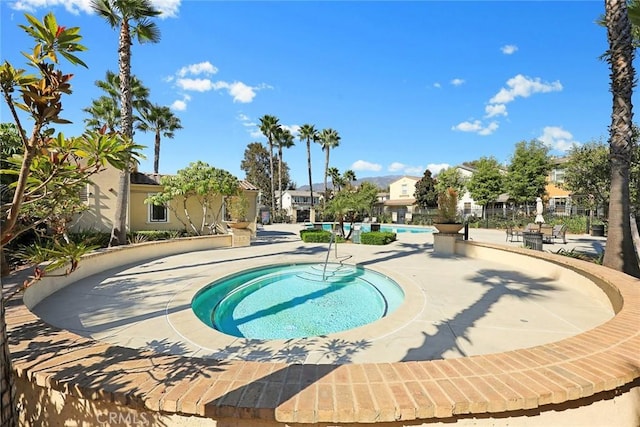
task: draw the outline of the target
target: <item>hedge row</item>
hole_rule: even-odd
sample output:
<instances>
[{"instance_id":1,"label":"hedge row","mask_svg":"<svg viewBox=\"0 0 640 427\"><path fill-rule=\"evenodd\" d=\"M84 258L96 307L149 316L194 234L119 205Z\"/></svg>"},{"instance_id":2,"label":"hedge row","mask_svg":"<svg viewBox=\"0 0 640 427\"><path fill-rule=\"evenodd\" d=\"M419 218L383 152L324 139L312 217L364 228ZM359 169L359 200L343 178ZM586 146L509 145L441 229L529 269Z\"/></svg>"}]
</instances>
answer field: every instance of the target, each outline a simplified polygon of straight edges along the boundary
<instances>
[{"instance_id":1,"label":"hedge row","mask_svg":"<svg viewBox=\"0 0 640 427\"><path fill-rule=\"evenodd\" d=\"M390 243L396 240L396 233L390 232L376 231L378 232L372 232L362 233L360 236L360 240L361 244L374 245L385 245Z\"/></svg>"},{"instance_id":2,"label":"hedge row","mask_svg":"<svg viewBox=\"0 0 640 427\"><path fill-rule=\"evenodd\" d=\"M308 229L304 229L300 231L301 239L306 243L329 243L331 239L331 232L324 230ZM341 236L337 236L337 242L342 242L345 240Z\"/></svg>"}]
</instances>

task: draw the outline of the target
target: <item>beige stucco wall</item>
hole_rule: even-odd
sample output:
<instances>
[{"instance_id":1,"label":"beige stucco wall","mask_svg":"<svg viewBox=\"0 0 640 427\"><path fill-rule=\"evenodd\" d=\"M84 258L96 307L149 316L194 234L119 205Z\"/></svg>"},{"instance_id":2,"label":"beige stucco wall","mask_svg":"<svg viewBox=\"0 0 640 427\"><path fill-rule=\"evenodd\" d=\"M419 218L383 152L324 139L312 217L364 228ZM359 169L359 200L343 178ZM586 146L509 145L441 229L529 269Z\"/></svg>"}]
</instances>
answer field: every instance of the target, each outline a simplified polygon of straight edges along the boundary
<instances>
[{"instance_id":1,"label":"beige stucco wall","mask_svg":"<svg viewBox=\"0 0 640 427\"><path fill-rule=\"evenodd\" d=\"M89 209L81 213L75 220L72 225L72 229L76 231L88 230L92 230L109 232L112 227L118 191L118 187L120 171L114 168L110 167L92 177L93 184L88 185L87 192L87 204Z\"/></svg>"},{"instance_id":2,"label":"beige stucco wall","mask_svg":"<svg viewBox=\"0 0 640 427\"><path fill-rule=\"evenodd\" d=\"M414 198L415 190L415 186L419 179L408 177L403 177L390 184L390 194L389 199L393 200L406 199ZM402 194L402 187L403 183L407 185L407 190L406 194Z\"/></svg>"},{"instance_id":3,"label":"beige stucco wall","mask_svg":"<svg viewBox=\"0 0 640 427\"><path fill-rule=\"evenodd\" d=\"M112 228L115 211L120 170L110 167L92 178L93 184L89 185L87 193L88 199L87 204L89 208L75 219L71 227L73 231L91 230L110 232ZM139 184L131 184L128 208L128 231L157 230L184 230L189 224L184 211L182 199L173 200L168 215L168 222L149 222L149 206L143 202L150 195L161 191L162 187L157 185ZM200 232L204 212L199 202L194 198L187 201L187 208L192 222ZM223 201L222 195L214 201L213 208L206 212L205 224L210 224L216 221L222 221L224 212L221 208ZM257 191L243 191L249 201L249 210L248 219L253 222L251 229L255 230L255 220L257 216ZM205 226L203 234L209 234L209 229Z\"/></svg>"}]
</instances>

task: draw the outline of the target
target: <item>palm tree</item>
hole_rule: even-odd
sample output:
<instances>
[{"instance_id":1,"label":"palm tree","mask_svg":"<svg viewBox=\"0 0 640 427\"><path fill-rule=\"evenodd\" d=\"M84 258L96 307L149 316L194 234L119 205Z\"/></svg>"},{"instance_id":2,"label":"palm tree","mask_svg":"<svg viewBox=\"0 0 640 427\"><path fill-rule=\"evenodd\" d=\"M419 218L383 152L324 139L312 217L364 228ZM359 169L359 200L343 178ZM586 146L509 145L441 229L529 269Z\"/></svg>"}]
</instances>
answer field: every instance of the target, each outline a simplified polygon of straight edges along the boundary
<instances>
[{"instance_id":1,"label":"palm tree","mask_svg":"<svg viewBox=\"0 0 640 427\"><path fill-rule=\"evenodd\" d=\"M174 138L174 130L182 129L180 119L176 117L167 106L152 105L148 108L143 109L141 113L141 120L136 127L143 132L153 131L155 135L154 154L154 173L158 175L159 169L160 145L161 139L161 134L167 138Z\"/></svg>"},{"instance_id":2,"label":"palm tree","mask_svg":"<svg viewBox=\"0 0 640 427\"><path fill-rule=\"evenodd\" d=\"M260 118L260 130L267 139L269 146L270 173L271 209L271 215L275 215L275 199L274 176L273 153L273 146L276 133L280 127L279 120L277 117L269 115L265 115Z\"/></svg>"},{"instance_id":3,"label":"palm tree","mask_svg":"<svg viewBox=\"0 0 640 427\"><path fill-rule=\"evenodd\" d=\"M606 56L611 68L611 90L613 94L612 123L610 127L610 157L611 171L609 211L609 228L603 265L640 278L640 267L632 239L630 219L629 183L630 163L633 144L632 139L632 97L635 75L633 65L634 49L633 44L632 29L627 10L627 0L605 0L605 16L609 45L609 50Z\"/></svg>"},{"instance_id":4,"label":"palm tree","mask_svg":"<svg viewBox=\"0 0 640 427\"><path fill-rule=\"evenodd\" d=\"M343 178L349 186L350 187L353 185L351 184L357 180L356 175L354 171L350 169L350 170L345 171L343 175Z\"/></svg>"},{"instance_id":5,"label":"palm tree","mask_svg":"<svg viewBox=\"0 0 640 427\"><path fill-rule=\"evenodd\" d=\"M327 193L328 195L327 182L329 165L330 151L333 148L339 146L339 142L341 138L336 130L329 128L327 128L322 130L319 134L319 140L322 148L325 152L325 164L324 183L325 202L326 204Z\"/></svg>"},{"instance_id":6,"label":"palm tree","mask_svg":"<svg viewBox=\"0 0 640 427\"><path fill-rule=\"evenodd\" d=\"M118 46L121 120L120 130L125 138L131 139L133 135L133 120L131 82L131 52L132 38L135 37L140 43L149 42L157 42L161 39L157 25L149 19L158 16L161 12L155 9L149 0L92 0L91 5L98 15L104 18L112 28L119 30L119 41ZM109 246L126 244L126 223L129 192L129 164L126 164L120 174L113 226Z\"/></svg>"},{"instance_id":7,"label":"palm tree","mask_svg":"<svg viewBox=\"0 0 640 427\"><path fill-rule=\"evenodd\" d=\"M338 168L333 167L329 167L331 168L328 168L328 175L331 179L332 183L333 191L334 194L340 191L342 187L343 183L343 181L339 171Z\"/></svg>"},{"instance_id":8,"label":"palm tree","mask_svg":"<svg viewBox=\"0 0 640 427\"><path fill-rule=\"evenodd\" d=\"M120 89L119 76L110 71L106 71L105 80L96 80L95 85L103 90L106 94L93 101L91 105L83 110L92 116L84 120L88 126L97 129L106 126L110 132L114 132L118 129L121 122L121 112L118 106L121 98L120 93ZM130 83L132 98L132 108L139 112L145 108L149 108L150 104L148 100L150 91L135 76L131 76ZM135 122L141 119L134 117Z\"/></svg>"},{"instance_id":9,"label":"palm tree","mask_svg":"<svg viewBox=\"0 0 640 427\"><path fill-rule=\"evenodd\" d=\"M83 111L89 113L91 117L84 119L87 126L93 129L99 129L103 127L106 127L110 133L115 133L120 123L120 112L116 101L110 97L102 95L97 99L92 100L91 106L83 109Z\"/></svg>"},{"instance_id":10,"label":"palm tree","mask_svg":"<svg viewBox=\"0 0 640 427\"><path fill-rule=\"evenodd\" d=\"M283 194L282 181L283 148L289 148L294 146L294 138L292 134L288 129L280 128L276 134L276 142L278 146L278 160L279 194L279 210L282 211L282 198Z\"/></svg>"},{"instance_id":11,"label":"palm tree","mask_svg":"<svg viewBox=\"0 0 640 427\"><path fill-rule=\"evenodd\" d=\"M299 132L299 137L300 141L306 140L307 153L308 173L310 190L311 204L311 210L313 211L314 207L312 174L311 165L311 155L310 144L312 140L315 142L318 140L318 133L314 126L310 124L305 124L300 127Z\"/></svg>"}]
</instances>

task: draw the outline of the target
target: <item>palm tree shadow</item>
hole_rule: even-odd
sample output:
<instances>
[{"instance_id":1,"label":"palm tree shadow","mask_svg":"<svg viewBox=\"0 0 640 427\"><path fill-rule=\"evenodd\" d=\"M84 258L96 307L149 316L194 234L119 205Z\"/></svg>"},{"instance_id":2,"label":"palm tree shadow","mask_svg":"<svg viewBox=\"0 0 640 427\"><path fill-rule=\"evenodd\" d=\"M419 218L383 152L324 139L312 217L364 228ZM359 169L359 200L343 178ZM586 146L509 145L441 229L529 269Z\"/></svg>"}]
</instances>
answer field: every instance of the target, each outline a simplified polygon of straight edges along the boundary
<instances>
[{"instance_id":1,"label":"palm tree shadow","mask_svg":"<svg viewBox=\"0 0 640 427\"><path fill-rule=\"evenodd\" d=\"M467 356L466 352L459 345L458 340L463 339L470 343L469 333L471 328L490 311L493 306L506 296L515 297L521 299L538 299L548 297L544 294L559 288L549 284L554 278L535 278L519 272L506 272L502 270L484 269L476 272L474 276L468 279L471 283L478 284L487 289L477 301L448 319L442 320L437 326L437 331L433 334L423 333L423 343L418 347L409 349L402 361L430 360L443 359L449 351L454 351L463 356Z\"/></svg>"}]
</instances>

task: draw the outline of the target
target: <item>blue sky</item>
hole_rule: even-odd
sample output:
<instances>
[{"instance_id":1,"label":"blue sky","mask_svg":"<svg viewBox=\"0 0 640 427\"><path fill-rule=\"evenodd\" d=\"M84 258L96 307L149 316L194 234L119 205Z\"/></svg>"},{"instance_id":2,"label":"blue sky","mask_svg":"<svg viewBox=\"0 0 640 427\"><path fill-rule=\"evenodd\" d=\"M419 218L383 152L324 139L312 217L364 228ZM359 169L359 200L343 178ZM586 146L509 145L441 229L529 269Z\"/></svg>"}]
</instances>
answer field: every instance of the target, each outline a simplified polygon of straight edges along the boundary
<instances>
[{"instance_id":1,"label":"blue sky","mask_svg":"<svg viewBox=\"0 0 640 427\"><path fill-rule=\"evenodd\" d=\"M150 101L171 107L184 125L171 140L163 138L159 173L171 174L199 159L244 179L240 165L246 146L253 141L267 143L258 130L259 117L270 113L292 130L305 123L338 130L341 138L340 146L331 151L330 164L342 171L353 168L358 178L387 175L422 175L426 167L433 171L489 155L508 163L517 141L539 139L550 146L552 154L561 156L571 145L606 139L611 110L608 64L598 58L607 49L606 30L594 23L604 11L604 1L454 1L366 2L154 0L164 14L157 22L163 39L157 44L133 45L132 71L151 91ZM23 68L26 61L18 52L31 49L31 41L17 25L25 23L25 10L40 18L52 10L61 26L79 26L88 50L80 55L90 69L63 64L63 70L74 73L74 94L64 100L63 116L75 123L57 128L67 135L81 135L86 114L81 110L102 94L93 84L109 70L117 72L117 33L90 11L89 0L2 0L0 4L1 22L1 58ZM283 153L297 185L308 184L305 144L296 139L296 145ZM140 171L152 172L153 135L136 132L136 142L147 146ZM313 181L322 182L325 157L318 143L312 147ZM10 119L4 103L0 111L3 123Z\"/></svg>"}]
</instances>

